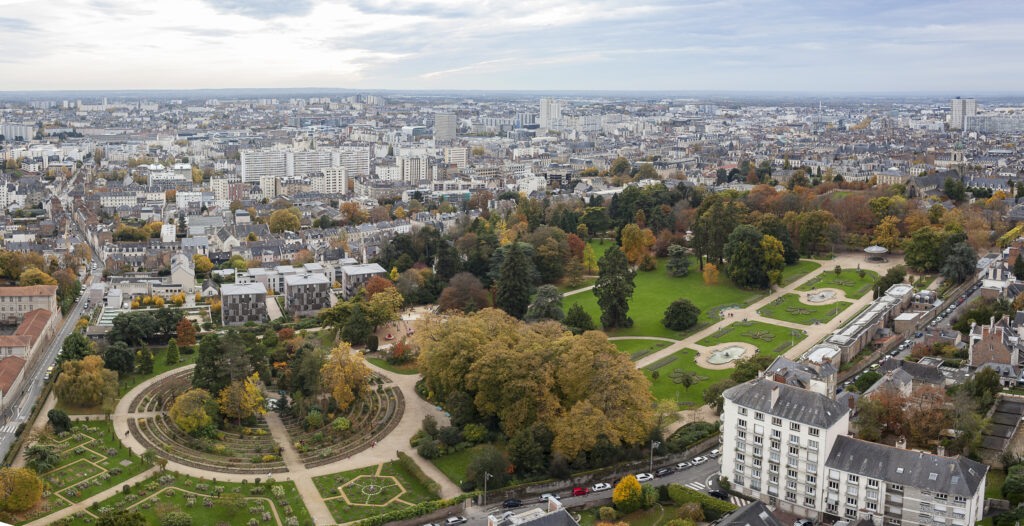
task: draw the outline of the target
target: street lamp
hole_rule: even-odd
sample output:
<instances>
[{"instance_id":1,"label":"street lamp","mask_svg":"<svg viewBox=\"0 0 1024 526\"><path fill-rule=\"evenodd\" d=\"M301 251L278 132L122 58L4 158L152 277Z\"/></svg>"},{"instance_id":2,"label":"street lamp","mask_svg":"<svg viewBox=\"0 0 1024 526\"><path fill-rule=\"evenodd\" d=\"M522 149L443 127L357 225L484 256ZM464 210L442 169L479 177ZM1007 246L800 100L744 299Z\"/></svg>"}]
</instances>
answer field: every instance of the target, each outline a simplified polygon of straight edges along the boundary
<instances>
[{"instance_id":1,"label":"street lamp","mask_svg":"<svg viewBox=\"0 0 1024 526\"><path fill-rule=\"evenodd\" d=\"M486 506L487 489L487 481L493 476L488 472L484 472L484 488L482 497L481 502L481 506Z\"/></svg>"},{"instance_id":2,"label":"street lamp","mask_svg":"<svg viewBox=\"0 0 1024 526\"><path fill-rule=\"evenodd\" d=\"M653 473L653 455L655 448L659 447L661 444L661 442L652 440L651 442L650 457L650 462L649 471Z\"/></svg>"}]
</instances>

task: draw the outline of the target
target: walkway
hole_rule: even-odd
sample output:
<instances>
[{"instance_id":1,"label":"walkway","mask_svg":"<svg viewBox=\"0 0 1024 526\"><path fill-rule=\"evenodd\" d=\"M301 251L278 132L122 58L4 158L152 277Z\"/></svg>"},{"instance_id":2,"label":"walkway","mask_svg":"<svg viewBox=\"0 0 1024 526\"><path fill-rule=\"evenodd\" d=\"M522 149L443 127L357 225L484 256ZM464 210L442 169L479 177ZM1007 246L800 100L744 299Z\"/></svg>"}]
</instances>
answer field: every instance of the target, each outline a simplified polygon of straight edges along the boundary
<instances>
[{"instance_id":1,"label":"walkway","mask_svg":"<svg viewBox=\"0 0 1024 526\"><path fill-rule=\"evenodd\" d=\"M158 471L158 468L153 467L129 479L122 483L103 491L96 495L88 498L79 503L74 504L26 524L25 526L44 526L52 524L62 518L71 516L78 512L85 511L95 502L101 502L120 493L123 485L134 485L135 483L143 481Z\"/></svg>"}]
</instances>

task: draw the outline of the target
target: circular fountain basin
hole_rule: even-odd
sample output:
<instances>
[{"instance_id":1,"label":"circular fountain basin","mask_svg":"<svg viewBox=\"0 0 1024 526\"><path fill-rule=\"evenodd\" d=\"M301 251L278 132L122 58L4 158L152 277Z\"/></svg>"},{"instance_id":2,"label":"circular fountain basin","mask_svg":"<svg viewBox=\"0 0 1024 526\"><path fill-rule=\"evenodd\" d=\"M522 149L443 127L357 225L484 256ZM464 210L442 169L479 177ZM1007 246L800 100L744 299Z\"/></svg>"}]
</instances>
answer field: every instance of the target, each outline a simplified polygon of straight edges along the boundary
<instances>
[{"instance_id":1,"label":"circular fountain basin","mask_svg":"<svg viewBox=\"0 0 1024 526\"><path fill-rule=\"evenodd\" d=\"M716 365L720 365L732 362L742 357L747 350L740 346L729 346L713 351L708 358L708 363Z\"/></svg>"},{"instance_id":2,"label":"circular fountain basin","mask_svg":"<svg viewBox=\"0 0 1024 526\"><path fill-rule=\"evenodd\" d=\"M807 303L821 303L830 301L836 298L836 292L832 290L820 290L822 291L811 292L807 294Z\"/></svg>"}]
</instances>

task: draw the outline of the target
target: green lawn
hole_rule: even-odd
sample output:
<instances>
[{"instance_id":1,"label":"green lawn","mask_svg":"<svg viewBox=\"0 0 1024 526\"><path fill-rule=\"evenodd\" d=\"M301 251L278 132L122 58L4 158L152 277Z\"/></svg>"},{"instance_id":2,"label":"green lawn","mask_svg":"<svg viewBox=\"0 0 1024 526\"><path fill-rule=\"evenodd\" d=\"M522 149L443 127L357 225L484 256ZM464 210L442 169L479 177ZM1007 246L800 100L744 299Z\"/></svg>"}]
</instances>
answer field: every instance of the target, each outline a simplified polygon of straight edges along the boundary
<instances>
[{"instance_id":1,"label":"green lawn","mask_svg":"<svg viewBox=\"0 0 1024 526\"><path fill-rule=\"evenodd\" d=\"M719 277L719 283L714 285L705 284L695 262L691 261L690 274L684 277L670 277L664 269L665 259L658 259L658 269L647 272L638 272L635 278L635 290L630 302L629 316L635 321L632 327L608 331L609 336L656 336L679 339L686 333L666 329L661 323L665 310L671 302L681 298L688 298L701 310L700 323L705 324L717 321L717 311L722 307L734 305L747 305L763 297L763 291L744 290L737 287L723 274ZM593 291L566 297L563 304L566 311L575 303L579 303L593 318L596 324L600 324L600 311Z\"/></svg>"},{"instance_id":2,"label":"green lawn","mask_svg":"<svg viewBox=\"0 0 1024 526\"><path fill-rule=\"evenodd\" d=\"M821 267L820 263L813 261L804 259L799 261L795 265L786 266L783 270L783 285L787 285L791 283Z\"/></svg>"},{"instance_id":3,"label":"green lawn","mask_svg":"<svg viewBox=\"0 0 1024 526\"><path fill-rule=\"evenodd\" d=\"M58 467L41 476L50 486L52 491L73 502L80 502L109 488L113 487L150 467L123 445L113 434L112 423L108 421L74 422L71 435L55 443L62 453L62 460Z\"/></svg>"},{"instance_id":4,"label":"green lawn","mask_svg":"<svg viewBox=\"0 0 1024 526\"><path fill-rule=\"evenodd\" d=\"M664 505L659 503L647 510L641 510L618 518L616 522L623 522L633 526L662 526L674 519L678 518L679 510L678 506L668 505ZM598 519L598 508L593 508L580 512L580 522L581 526L593 526L600 522Z\"/></svg>"},{"instance_id":5,"label":"green lawn","mask_svg":"<svg viewBox=\"0 0 1024 526\"><path fill-rule=\"evenodd\" d=\"M807 325L827 322L850 306L850 302L841 301L825 305L812 305L801 302L799 295L790 293L783 296L760 309L758 313L766 317Z\"/></svg>"},{"instance_id":6,"label":"green lawn","mask_svg":"<svg viewBox=\"0 0 1024 526\"><path fill-rule=\"evenodd\" d=\"M181 353L179 348L179 362L169 365L165 363L166 355L166 347L152 347L150 348L154 355L154 368L152 373L148 374L143 374L135 373L118 378L122 393L126 392L143 381L173 369L194 363L197 355L195 352L188 354Z\"/></svg>"},{"instance_id":7,"label":"green lawn","mask_svg":"<svg viewBox=\"0 0 1024 526\"><path fill-rule=\"evenodd\" d=\"M372 357L368 357L367 361L380 368L397 374L408 375L412 375L419 374L415 361L413 361L403 364L397 365L389 364L385 359Z\"/></svg>"},{"instance_id":8,"label":"green lawn","mask_svg":"<svg viewBox=\"0 0 1024 526\"><path fill-rule=\"evenodd\" d=\"M1000 499L1004 498L1001 493L1006 477L1006 472L1002 470L997 470L993 468L990 468L986 477L986 485L985 498Z\"/></svg>"},{"instance_id":9,"label":"green lawn","mask_svg":"<svg viewBox=\"0 0 1024 526\"><path fill-rule=\"evenodd\" d=\"M556 286L560 292L564 294L568 292L582 288L588 287L594 285L597 277L587 277L582 280L582 283L577 286L573 286L566 282L562 283Z\"/></svg>"},{"instance_id":10,"label":"green lawn","mask_svg":"<svg viewBox=\"0 0 1024 526\"><path fill-rule=\"evenodd\" d=\"M808 291L817 288L834 288L843 290L848 299L857 299L870 292L879 275L875 272L865 269L863 279L859 274L857 269L845 269L837 276L831 269L827 269L815 278L800 286L797 290Z\"/></svg>"},{"instance_id":11,"label":"green lawn","mask_svg":"<svg viewBox=\"0 0 1024 526\"><path fill-rule=\"evenodd\" d=\"M336 521L340 523L352 522L438 498L399 462L395 461L380 466L376 465L340 473L315 477L314 482ZM371 482L380 486L381 492L367 495L363 490ZM363 501L363 505L349 503ZM342 490L348 499L341 497ZM380 477L375 475L380 467ZM398 499L385 505L389 501L394 498Z\"/></svg>"},{"instance_id":12,"label":"green lawn","mask_svg":"<svg viewBox=\"0 0 1024 526\"><path fill-rule=\"evenodd\" d=\"M442 471L452 482L458 485L465 479L467 469L470 463L478 451L485 447L485 445L477 445L472 447L436 458L432 460L436 467Z\"/></svg>"},{"instance_id":13,"label":"green lawn","mask_svg":"<svg viewBox=\"0 0 1024 526\"><path fill-rule=\"evenodd\" d=\"M619 351L630 355L631 360L635 361L645 356L653 353L670 345L670 342L639 339L631 339L629 340L617 340L612 342L617 347Z\"/></svg>"},{"instance_id":14,"label":"green lawn","mask_svg":"<svg viewBox=\"0 0 1024 526\"><path fill-rule=\"evenodd\" d=\"M770 353L774 355L780 354L805 338L807 334L802 331L794 332L788 328L755 321L745 322L740 321L732 323L716 333L701 340L697 343L710 347L714 347L729 342L743 342L755 345L761 352Z\"/></svg>"},{"instance_id":15,"label":"green lawn","mask_svg":"<svg viewBox=\"0 0 1024 526\"><path fill-rule=\"evenodd\" d=\"M732 369L712 370L705 369L696 365L694 359L697 353L692 349L683 349L667 357L657 361L642 369L644 373L651 381L651 390L655 397L661 400L674 400L682 405L691 407L703 405L702 394L706 388L715 383L730 376ZM673 374L677 371L691 371L697 374L700 378L698 382L692 385L688 389L676 381ZM652 370L658 371L658 378L654 380Z\"/></svg>"}]
</instances>

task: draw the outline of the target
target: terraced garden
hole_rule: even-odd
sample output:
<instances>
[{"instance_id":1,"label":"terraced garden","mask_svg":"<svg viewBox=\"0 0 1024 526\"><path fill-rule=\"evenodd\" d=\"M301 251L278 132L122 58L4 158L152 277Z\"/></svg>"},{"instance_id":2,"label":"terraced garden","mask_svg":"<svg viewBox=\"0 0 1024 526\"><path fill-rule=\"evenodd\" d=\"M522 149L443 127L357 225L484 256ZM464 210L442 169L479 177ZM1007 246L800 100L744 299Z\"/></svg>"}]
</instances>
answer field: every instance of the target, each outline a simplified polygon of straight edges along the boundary
<instances>
[{"instance_id":1,"label":"terraced garden","mask_svg":"<svg viewBox=\"0 0 1024 526\"><path fill-rule=\"evenodd\" d=\"M370 447L377 441L381 440L396 427L404 411L405 403L402 392L385 377L374 375L371 380L371 387L365 396L356 402L344 413L326 415L322 426L314 428L307 428L306 423L289 414L282 414L281 418L305 466L312 467L323 465L351 456ZM335 419L343 417L349 421L348 429L336 429L334 425Z\"/></svg>"},{"instance_id":2,"label":"terraced garden","mask_svg":"<svg viewBox=\"0 0 1024 526\"><path fill-rule=\"evenodd\" d=\"M287 469L279 454L279 448L268 431L265 421L261 420L255 426L243 428L240 432L218 431L215 439L193 437L181 431L166 414L176 396L191 387L192 370L186 370L170 376L150 386L133 401L130 407L131 412L147 414L128 421L129 429L143 446L157 455L180 464L227 473L246 474L284 473Z\"/></svg>"}]
</instances>

